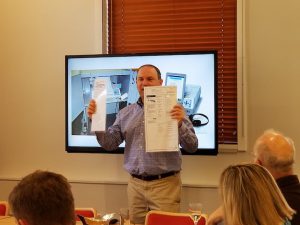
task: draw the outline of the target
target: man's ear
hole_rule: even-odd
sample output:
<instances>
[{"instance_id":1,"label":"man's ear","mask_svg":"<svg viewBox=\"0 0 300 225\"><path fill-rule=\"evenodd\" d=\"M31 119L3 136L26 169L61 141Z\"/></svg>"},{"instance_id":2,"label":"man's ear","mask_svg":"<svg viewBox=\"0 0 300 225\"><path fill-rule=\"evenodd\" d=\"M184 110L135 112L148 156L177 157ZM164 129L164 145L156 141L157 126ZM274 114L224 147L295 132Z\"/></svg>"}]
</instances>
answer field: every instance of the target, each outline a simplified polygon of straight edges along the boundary
<instances>
[{"instance_id":1,"label":"man's ear","mask_svg":"<svg viewBox=\"0 0 300 225\"><path fill-rule=\"evenodd\" d=\"M17 221L19 225L29 225L29 223L24 219L18 219Z\"/></svg>"},{"instance_id":2,"label":"man's ear","mask_svg":"<svg viewBox=\"0 0 300 225\"><path fill-rule=\"evenodd\" d=\"M261 166L262 166L262 161L260 159L256 159L255 162L257 164Z\"/></svg>"}]
</instances>

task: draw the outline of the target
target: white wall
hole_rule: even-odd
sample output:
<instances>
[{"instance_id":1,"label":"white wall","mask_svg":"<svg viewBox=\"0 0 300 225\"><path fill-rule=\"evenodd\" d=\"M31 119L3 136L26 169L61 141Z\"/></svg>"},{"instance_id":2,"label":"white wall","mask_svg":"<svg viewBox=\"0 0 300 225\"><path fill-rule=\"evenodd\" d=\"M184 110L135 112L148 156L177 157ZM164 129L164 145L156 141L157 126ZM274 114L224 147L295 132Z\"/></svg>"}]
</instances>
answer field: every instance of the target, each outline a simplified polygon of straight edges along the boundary
<instances>
[{"instance_id":1,"label":"white wall","mask_svg":"<svg viewBox=\"0 0 300 225\"><path fill-rule=\"evenodd\" d=\"M257 134L267 127L273 127L280 130L290 136L295 140L296 147L300 148L299 123L300 102L299 100L300 94L298 86L300 82L299 62L300 38L299 19L300 2L296 0L280 1L276 1L266 0L262 1L256 0L247 2L247 29L246 27L247 56L248 103L249 125L250 143L252 143ZM297 163L297 171L300 175L300 170L299 163ZM298 153L296 162L300 162L300 156Z\"/></svg>"},{"instance_id":2,"label":"white wall","mask_svg":"<svg viewBox=\"0 0 300 225\"><path fill-rule=\"evenodd\" d=\"M122 167L123 160L122 155L100 154L67 154L64 147L65 141L64 99L65 95L64 72L64 55L69 54L84 54L101 53L101 0L54 0L50 1L40 0L1 0L0 5L0 69L1 106L0 117L0 198L5 199L15 182L10 180L18 179L36 169L47 169L64 174L73 184L76 201L79 205L90 203L100 211L115 210L118 204L119 192L125 193L127 176ZM300 82L299 69L299 49L300 31L298 27L300 3L298 0L279 1L265 0L245 0L246 7L245 26L245 55L248 125L248 148L251 148L255 139L264 129L272 127L285 133L294 139L297 148L300 142L298 129L300 110L300 94L297 87ZM183 195L185 198L183 208L187 205L187 201L195 198L204 202L207 213L218 205L217 186L220 172L229 164L252 160L250 152L236 154L220 154L216 157L208 156L184 156L182 177L185 185L197 185L193 187L185 186ZM300 174L300 157L297 153L296 173ZM105 184L112 181L118 184ZM125 194L122 203L126 204ZM85 201L88 194L89 202Z\"/></svg>"}]
</instances>

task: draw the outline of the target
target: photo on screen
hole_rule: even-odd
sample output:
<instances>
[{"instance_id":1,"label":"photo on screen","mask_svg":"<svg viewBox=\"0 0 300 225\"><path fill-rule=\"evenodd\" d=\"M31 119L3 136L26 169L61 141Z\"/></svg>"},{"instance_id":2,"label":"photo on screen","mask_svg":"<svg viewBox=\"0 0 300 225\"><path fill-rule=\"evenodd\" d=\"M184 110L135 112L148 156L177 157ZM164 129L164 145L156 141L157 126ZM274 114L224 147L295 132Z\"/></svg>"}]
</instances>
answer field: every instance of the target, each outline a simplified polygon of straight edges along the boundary
<instances>
[{"instance_id":1,"label":"photo on screen","mask_svg":"<svg viewBox=\"0 0 300 225\"><path fill-rule=\"evenodd\" d=\"M145 64L150 64L154 65L160 69L163 81L163 85L170 86L177 86L177 100L185 109L187 115L192 122L199 141L198 149L195 155L214 155L218 153L217 138L217 98L216 94L217 72L217 51L208 51L206 52L190 52L168 53L143 54L127 55L110 55L106 54L94 55L66 55L65 60L66 92L66 151L71 152L108 153L123 153L125 144L124 141L116 151L106 152L98 143L94 132L91 132L91 121L88 117L87 110L90 101L92 97L94 81L97 78L105 79L107 86L106 109L106 129L113 124L119 111L123 108L138 101L139 95L136 85L137 71L139 67ZM183 150L183 154L187 154Z\"/></svg>"}]
</instances>

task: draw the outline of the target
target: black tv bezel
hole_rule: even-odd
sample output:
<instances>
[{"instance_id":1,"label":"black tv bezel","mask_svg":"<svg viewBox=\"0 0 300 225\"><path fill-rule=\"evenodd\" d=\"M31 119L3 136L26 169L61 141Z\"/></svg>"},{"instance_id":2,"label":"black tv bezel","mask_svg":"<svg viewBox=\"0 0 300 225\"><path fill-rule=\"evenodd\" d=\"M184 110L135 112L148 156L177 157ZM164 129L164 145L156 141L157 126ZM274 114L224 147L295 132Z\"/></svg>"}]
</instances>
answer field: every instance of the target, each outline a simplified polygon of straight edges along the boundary
<instances>
[{"instance_id":1,"label":"black tv bezel","mask_svg":"<svg viewBox=\"0 0 300 225\"><path fill-rule=\"evenodd\" d=\"M82 58L115 57L125 57L146 56L181 55L204 54L213 54L214 56L214 91L214 111L215 119L214 117L215 125L215 148L200 148L194 153L190 153L181 148L180 149L183 155L218 155L218 93L218 52L215 50L210 50L208 51L201 51L167 52L144 53L124 54L91 54L69 55L65 55L65 148L66 152L71 153L85 153L120 154L124 154L124 147L118 147L118 149L111 151L107 151L103 147L79 146L69 146L68 143L69 139L68 134L69 133L68 126L69 119L68 116L68 60L74 58ZM197 140L200 142L202 140Z\"/></svg>"}]
</instances>

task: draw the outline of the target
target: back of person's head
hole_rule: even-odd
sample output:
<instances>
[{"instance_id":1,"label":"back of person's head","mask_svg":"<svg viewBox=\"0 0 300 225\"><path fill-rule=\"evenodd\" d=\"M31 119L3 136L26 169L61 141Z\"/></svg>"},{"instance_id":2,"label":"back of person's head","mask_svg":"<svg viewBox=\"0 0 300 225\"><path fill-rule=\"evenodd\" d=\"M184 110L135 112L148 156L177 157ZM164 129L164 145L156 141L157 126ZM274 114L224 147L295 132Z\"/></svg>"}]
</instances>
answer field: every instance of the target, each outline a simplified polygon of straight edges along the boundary
<instances>
[{"instance_id":1,"label":"back of person's head","mask_svg":"<svg viewBox=\"0 0 300 225\"><path fill-rule=\"evenodd\" d=\"M293 142L290 138L286 137L281 133L275 130L269 129L264 132L256 141L253 150L255 158L256 163L258 163L263 166L267 168L276 179L282 176L289 175L293 173L293 165L294 161L295 147Z\"/></svg>"},{"instance_id":2,"label":"back of person's head","mask_svg":"<svg viewBox=\"0 0 300 225\"><path fill-rule=\"evenodd\" d=\"M13 189L9 196L9 202L12 208L12 213L21 224L36 225L72 225L76 223L75 220L74 201L70 185L64 176L52 172L44 171L36 171L23 178Z\"/></svg>"},{"instance_id":3,"label":"back of person's head","mask_svg":"<svg viewBox=\"0 0 300 225\"><path fill-rule=\"evenodd\" d=\"M287 203L276 184L274 179L268 171L263 167L257 164L240 164L236 165L230 166L223 171L220 181L220 190L223 203L224 216L225 224L236 225L282 225L287 218L291 219L294 212Z\"/></svg>"}]
</instances>

